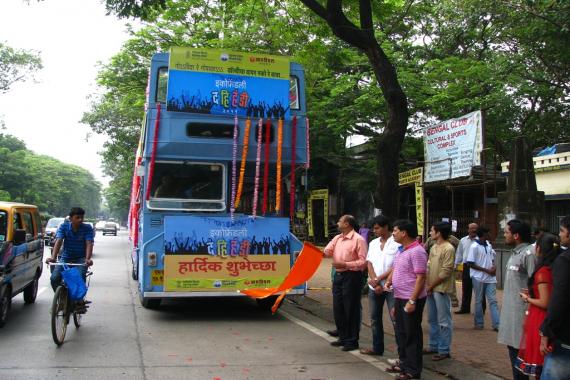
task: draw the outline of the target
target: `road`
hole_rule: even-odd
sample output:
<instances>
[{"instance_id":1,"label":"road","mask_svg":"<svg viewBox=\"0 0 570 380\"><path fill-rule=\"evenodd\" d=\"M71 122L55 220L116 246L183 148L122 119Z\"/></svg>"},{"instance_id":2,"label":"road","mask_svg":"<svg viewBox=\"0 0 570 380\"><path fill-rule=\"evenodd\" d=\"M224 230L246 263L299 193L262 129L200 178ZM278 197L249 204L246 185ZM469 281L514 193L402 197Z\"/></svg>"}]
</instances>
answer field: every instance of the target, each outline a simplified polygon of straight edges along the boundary
<instances>
[{"instance_id":1,"label":"road","mask_svg":"<svg viewBox=\"0 0 570 380\"><path fill-rule=\"evenodd\" d=\"M14 298L6 326L0 330L0 379L146 379L352 379L357 376L362 378L391 379L383 370L385 363L354 353L346 353L329 345L329 338L322 332L332 325L298 309L292 304L284 305L276 315L262 312L253 301L246 299L203 299L168 301L158 310L143 309L139 303L135 283L130 277L130 264L127 233L123 229L118 236L96 236L94 255L94 271L88 296L93 302L79 330L70 323L64 345L58 348L52 341L50 326L50 307L53 293L49 285L49 272L45 270L40 280L40 290L35 304L25 306L22 294Z\"/></svg>"}]
</instances>

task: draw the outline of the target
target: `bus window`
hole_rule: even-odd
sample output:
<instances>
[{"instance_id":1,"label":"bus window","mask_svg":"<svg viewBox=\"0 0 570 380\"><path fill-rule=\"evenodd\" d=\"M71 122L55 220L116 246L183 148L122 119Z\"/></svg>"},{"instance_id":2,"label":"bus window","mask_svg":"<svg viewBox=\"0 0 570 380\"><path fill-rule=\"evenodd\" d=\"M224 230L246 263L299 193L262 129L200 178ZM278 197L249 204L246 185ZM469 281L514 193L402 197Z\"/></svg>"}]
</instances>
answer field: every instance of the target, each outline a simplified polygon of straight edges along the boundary
<instances>
[{"instance_id":1,"label":"bus window","mask_svg":"<svg viewBox=\"0 0 570 380\"><path fill-rule=\"evenodd\" d=\"M28 211L24 211L23 213L23 217L25 224L26 236L26 240L28 241L33 238L34 234L34 229L32 216L30 212Z\"/></svg>"},{"instance_id":2,"label":"bus window","mask_svg":"<svg viewBox=\"0 0 570 380\"><path fill-rule=\"evenodd\" d=\"M23 224L21 216L18 212L14 212L13 223L13 227L14 231L18 229L23 229Z\"/></svg>"},{"instance_id":3,"label":"bus window","mask_svg":"<svg viewBox=\"0 0 570 380\"><path fill-rule=\"evenodd\" d=\"M217 138L233 138L233 134L234 124L215 124L209 123L191 122L186 125L186 132L187 136L192 137Z\"/></svg>"},{"instance_id":4,"label":"bus window","mask_svg":"<svg viewBox=\"0 0 570 380\"><path fill-rule=\"evenodd\" d=\"M186 162L172 162L156 161L154 176L157 180L152 184L151 193L152 197L149 203L149 208L160 209L173 209L199 211L219 211L225 209L225 167L221 164Z\"/></svg>"},{"instance_id":5,"label":"bus window","mask_svg":"<svg viewBox=\"0 0 570 380\"><path fill-rule=\"evenodd\" d=\"M168 67L161 67L158 71L155 102L166 103L167 92L168 74Z\"/></svg>"},{"instance_id":6,"label":"bus window","mask_svg":"<svg viewBox=\"0 0 570 380\"><path fill-rule=\"evenodd\" d=\"M299 86L298 82L299 82L298 78L295 76L291 76L290 79L289 99L290 103L290 109L293 110L299 110L300 108L299 93Z\"/></svg>"}]
</instances>

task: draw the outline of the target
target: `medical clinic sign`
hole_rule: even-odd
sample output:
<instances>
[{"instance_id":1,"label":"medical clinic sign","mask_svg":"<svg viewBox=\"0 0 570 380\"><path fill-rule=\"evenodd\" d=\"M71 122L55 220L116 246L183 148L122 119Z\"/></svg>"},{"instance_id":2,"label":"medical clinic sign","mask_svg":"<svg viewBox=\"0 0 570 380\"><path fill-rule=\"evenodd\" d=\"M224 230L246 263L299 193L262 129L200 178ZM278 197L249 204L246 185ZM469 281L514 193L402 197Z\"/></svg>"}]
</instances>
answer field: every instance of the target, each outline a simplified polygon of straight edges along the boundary
<instances>
[{"instance_id":1,"label":"medical clinic sign","mask_svg":"<svg viewBox=\"0 0 570 380\"><path fill-rule=\"evenodd\" d=\"M448 120L432 127L425 129L423 142L424 140L425 169L424 182L440 181L452 178L462 177L471 175L471 170L473 166L480 165L480 156L483 148L482 137L482 116L481 111L476 111L455 119Z\"/></svg>"}]
</instances>

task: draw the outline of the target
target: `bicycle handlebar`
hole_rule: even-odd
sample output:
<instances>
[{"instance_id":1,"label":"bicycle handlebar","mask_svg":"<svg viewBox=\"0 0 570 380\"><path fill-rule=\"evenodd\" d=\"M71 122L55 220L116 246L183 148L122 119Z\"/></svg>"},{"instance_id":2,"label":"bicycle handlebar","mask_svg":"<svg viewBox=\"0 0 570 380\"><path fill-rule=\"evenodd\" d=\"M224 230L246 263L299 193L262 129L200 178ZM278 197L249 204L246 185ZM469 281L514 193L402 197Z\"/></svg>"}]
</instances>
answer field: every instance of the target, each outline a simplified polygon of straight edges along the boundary
<instances>
[{"instance_id":1,"label":"bicycle handlebar","mask_svg":"<svg viewBox=\"0 0 570 380\"><path fill-rule=\"evenodd\" d=\"M70 266L84 266L87 264L83 263L80 264L76 263L64 263L58 262L56 263L47 263L47 265L52 266L61 266L65 265Z\"/></svg>"}]
</instances>

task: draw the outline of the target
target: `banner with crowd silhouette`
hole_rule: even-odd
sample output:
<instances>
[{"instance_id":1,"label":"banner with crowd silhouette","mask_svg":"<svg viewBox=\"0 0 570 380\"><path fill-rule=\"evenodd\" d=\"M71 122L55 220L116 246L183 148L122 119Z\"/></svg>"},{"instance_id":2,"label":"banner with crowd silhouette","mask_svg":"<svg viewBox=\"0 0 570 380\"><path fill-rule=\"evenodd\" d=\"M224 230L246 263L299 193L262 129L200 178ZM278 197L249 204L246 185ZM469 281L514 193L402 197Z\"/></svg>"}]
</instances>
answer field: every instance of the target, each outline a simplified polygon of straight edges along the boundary
<instances>
[{"instance_id":1,"label":"banner with crowd silhouette","mask_svg":"<svg viewBox=\"0 0 570 380\"><path fill-rule=\"evenodd\" d=\"M231 115L260 117L287 118L289 114L289 59L286 57L211 49L188 48L174 47L170 51L168 86L167 91L167 111L223 115Z\"/></svg>"},{"instance_id":2,"label":"banner with crowd silhouette","mask_svg":"<svg viewBox=\"0 0 570 380\"><path fill-rule=\"evenodd\" d=\"M201 216L166 216L164 223L164 242L165 246L164 283L166 291L198 291L235 290L258 288L269 288L279 286L289 272L291 265L291 257L289 231L289 220L285 218L265 218L237 217L232 221L229 217Z\"/></svg>"}]
</instances>

